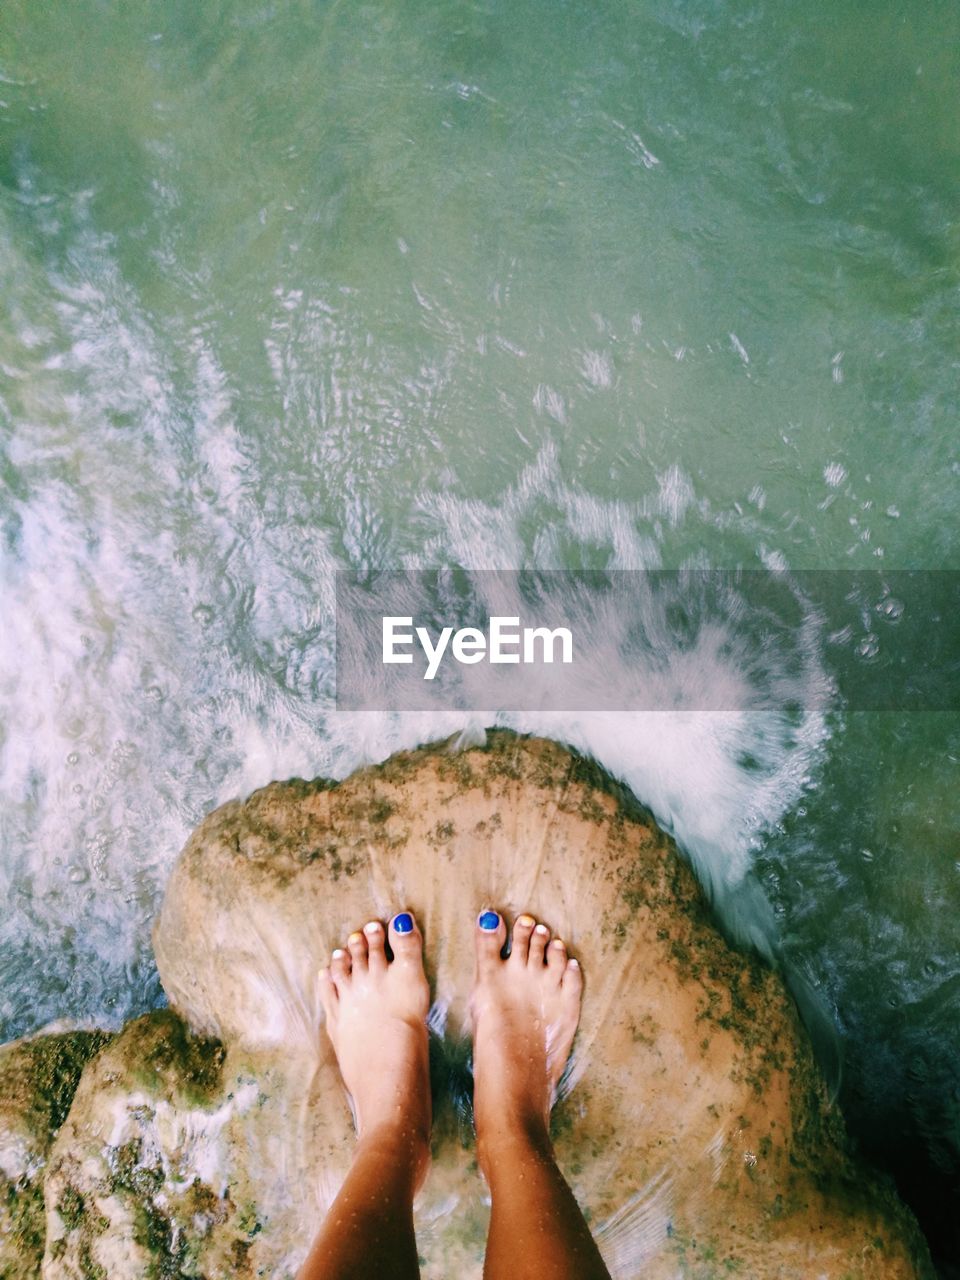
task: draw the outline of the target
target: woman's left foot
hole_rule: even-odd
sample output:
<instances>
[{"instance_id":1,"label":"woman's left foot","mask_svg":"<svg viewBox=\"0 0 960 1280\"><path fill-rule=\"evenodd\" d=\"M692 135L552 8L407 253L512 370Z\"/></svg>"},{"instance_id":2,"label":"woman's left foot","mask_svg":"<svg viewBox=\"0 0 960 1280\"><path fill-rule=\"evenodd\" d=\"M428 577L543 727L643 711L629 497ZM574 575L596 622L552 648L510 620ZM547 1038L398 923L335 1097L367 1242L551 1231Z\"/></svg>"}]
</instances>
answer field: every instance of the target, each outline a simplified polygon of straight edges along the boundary
<instances>
[{"instance_id":1,"label":"woman's left foot","mask_svg":"<svg viewBox=\"0 0 960 1280\"><path fill-rule=\"evenodd\" d=\"M401 1135L406 1139L418 1166L417 1181L425 1174L429 1153L431 1110L426 1019L429 1008L429 990L423 966L422 938L411 912L401 912L393 918L387 931L379 921L372 921L349 936L345 948L334 950L329 968L320 972L320 991L327 1027L345 1085L351 1097L359 1139L394 1140ZM388 939L393 958L388 960L386 945Z\"/></svg>"},{"instance_id":2,"label":"woman's left foot","mask_svg":"<svg viewBox=\"0 0 960 1280\"><path fill-rule=\"evenodd\" d=\"M569 957L566 946L560 939L550 940L550 929L524 912L514 923L510 955L504 960L501 955L508 935L505 922L495 911L486 910L480 914L475 930L477 969L471 1005L474 1034L474 1111L481 1165L486 1161L491 1134L533 1134L546 1141L549 1128L549 1116L570 1051L579 1020L583 981L578 961Z\"/></svg>"}]
</instances>

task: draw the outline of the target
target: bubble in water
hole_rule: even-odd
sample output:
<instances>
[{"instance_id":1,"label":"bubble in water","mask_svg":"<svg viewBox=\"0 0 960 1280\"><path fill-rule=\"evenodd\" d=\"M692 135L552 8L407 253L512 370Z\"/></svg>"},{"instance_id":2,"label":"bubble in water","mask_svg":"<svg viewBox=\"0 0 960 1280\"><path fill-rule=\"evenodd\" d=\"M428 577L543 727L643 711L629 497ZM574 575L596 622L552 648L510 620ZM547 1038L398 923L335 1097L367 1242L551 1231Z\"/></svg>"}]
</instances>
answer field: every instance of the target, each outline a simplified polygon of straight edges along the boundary
<instances>
[{"instance_id":1,"label":"bubble in water","mask_svg":"<svg viewBox=\"0 0 960 1280\"><path fill-rule=\"evenodd\" d=\"M882 616L886 621L895 622L899 620L903 614L904 610L904 606L903 602L892 596L888 596L876 605L876 612Z\"/></svg>"},{"instance_id":2,"label":"bubble in water","mask_svg":"<svg viewBox=\"0 0 960 1280\"><path fill-rule=\"evenodd\" d=\"M86 882L89 877L89 873L87 869L79 864L74 863L69 866L67 872L68 880L74 884L81 884Z\"/></svg>"},{"instance_id":3,"label":"bubble in water","mask_svg":"<svg viewBox=\"0 0 960 1280\"><path fill-rule=\"evenodd\" d=\"M860 850L861 859L866 863L871 863L874 859L874 855L873 851L865 847Z\"/></svg>"},{"instance_id":4,"label":"bubble in water","mask_svg":"<svg viewBox=\"0 0 960 1280\"><path fill-rule=\"evenodd\" d=\"M877 636L873 633L868 633L861 640L856 647L855 651L858 657L866 661L876 658L879 652L879 641Z\"/></svg>"},{"instance_id":5,"label":"bubble in water","mask_svg":"<svg viewBox=\"0 0 960 1280\"><path fill-rule=\"evenodd\" d=\"M79 752L73 751L67 755L67 763L72 766L76 765L79 761Z\"/></svg>"},{"instance_id":6,"label":"bubble in water","mask_svg":"<svg viewBox=\"0 0 960 1280\"><path fill-rule=\"evenodd\" d=\"M193 620L203 627L209 626L214 617L214 610L209 605L203 604L198 604L192 611L192 616Z\"/></svg>"}]
</instances>

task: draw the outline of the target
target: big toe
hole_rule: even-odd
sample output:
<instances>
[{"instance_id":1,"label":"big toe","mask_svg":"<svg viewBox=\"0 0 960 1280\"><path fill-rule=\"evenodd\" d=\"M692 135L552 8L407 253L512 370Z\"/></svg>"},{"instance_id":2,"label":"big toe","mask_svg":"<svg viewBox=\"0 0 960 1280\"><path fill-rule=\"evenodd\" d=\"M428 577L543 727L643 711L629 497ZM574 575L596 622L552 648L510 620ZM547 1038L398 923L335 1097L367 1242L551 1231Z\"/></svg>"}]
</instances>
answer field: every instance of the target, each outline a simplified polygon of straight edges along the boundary
<instances>
[{"instance_id":1,"label":"big toe","mask_svg":"<svg viewBox=\"0 0 960 1280\"><path fill-rule=\"evenodd\" d=\"M491 972L500 961L507 934L505 922L497 912L487 909L480 913L477 919L475 934L478 974L483 975Z\"/></svg>"},{"instance_id":2,"label":"big toe","mask_svg":"<svg viewBox=\"0 0 960 1280\"><path fill-rule=\"evenodd\" d=\"M390 921L389 930L390 947L396 960L404 964L419 964L422 968L422 938L416 920L411 912L406 910L396 914Z\"/></svg>"}]
</instances>

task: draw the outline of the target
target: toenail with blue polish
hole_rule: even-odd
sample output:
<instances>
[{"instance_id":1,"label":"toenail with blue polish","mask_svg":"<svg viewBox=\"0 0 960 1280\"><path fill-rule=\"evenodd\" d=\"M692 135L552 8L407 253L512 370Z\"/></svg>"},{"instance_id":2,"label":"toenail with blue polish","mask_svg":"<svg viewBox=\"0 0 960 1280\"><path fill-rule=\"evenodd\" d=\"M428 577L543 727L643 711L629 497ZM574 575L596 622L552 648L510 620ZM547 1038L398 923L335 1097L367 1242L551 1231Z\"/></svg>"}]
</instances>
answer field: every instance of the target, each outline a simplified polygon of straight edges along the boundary
<instances>
[{"instance_id":1,"label":"toenail with blue polish","mask_svg":"<svg viewBox=\"0 0 960 1280\"><path fill-rule=\"evenodd\" d=\"M485 931L495 931L499 925L499 916L496 912L490 911L485 911L478 917L478 923L480 928Z\"/></svg>"},{"instance_id":2,"label":"toenail with blue polish","mask_svg":"<svg viewBox=\"0 0 960 1280\"><path fill-rule=\"evenodd\" d=\"M393 924L394 930L399 934L406 934L413 931L413 921L412 916L408 913L404 912L399 914L394 917Z\"/></svg>"}]
</instances>

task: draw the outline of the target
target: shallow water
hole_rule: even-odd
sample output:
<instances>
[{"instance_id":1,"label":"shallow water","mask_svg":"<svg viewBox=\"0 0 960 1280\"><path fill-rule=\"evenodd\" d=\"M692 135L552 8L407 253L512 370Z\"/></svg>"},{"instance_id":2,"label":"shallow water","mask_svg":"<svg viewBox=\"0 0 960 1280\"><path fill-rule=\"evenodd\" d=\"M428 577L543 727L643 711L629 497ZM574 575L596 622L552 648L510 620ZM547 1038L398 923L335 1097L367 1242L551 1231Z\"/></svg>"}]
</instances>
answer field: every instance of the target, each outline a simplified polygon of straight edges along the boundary
<instances>
[{"instance_id":1,"label":"shallow water","mask_svg":"<svg viewBox=\"0 0 960 1280\"><path fill-rule=\"evenodd\" d=\"M58 1016L117 1020L160 999L148 936L166 875L187 832L213 804L279 776L347 773L362 761L484 721L478 714L348 715L333 712L333 570L458 565L474 568L757 567L861 570L960 567L956 541L959 133L955 121L960 19L948 6L875 6L754 3L319 5L8 5L0 22L0 518L3 522L0 699L2 1034L8 1037ZM837 671L897 642L881 595L819 621L800 673L808 713L787 744L751 711L501 716L594 752L670 825L736 925L779 952L838 1024L847 1110L931 1205L960 1169L957 1051L960 727L953 713L860 712L824 691ZM738 620L710 670L736 688ZM605 673L612 684L635 676L628 647Z\"/></svg>"}]
</instances>

